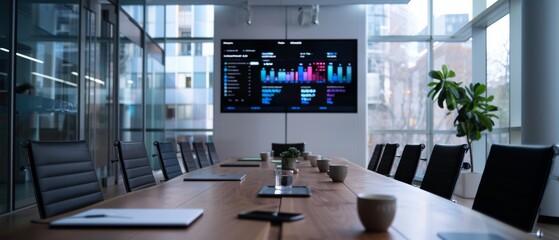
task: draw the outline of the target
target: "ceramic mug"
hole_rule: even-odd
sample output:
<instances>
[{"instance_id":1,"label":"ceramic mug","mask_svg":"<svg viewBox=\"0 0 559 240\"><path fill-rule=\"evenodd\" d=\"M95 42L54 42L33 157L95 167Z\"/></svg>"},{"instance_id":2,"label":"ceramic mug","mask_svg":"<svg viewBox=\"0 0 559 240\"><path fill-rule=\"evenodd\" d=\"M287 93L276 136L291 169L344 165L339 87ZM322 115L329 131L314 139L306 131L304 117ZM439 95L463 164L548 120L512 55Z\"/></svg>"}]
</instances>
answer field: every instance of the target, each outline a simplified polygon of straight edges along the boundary
<instances>
[{"instance_id":1,"label":"ceramic mug","mask_svg":"<svg viewBox=\"0 0 559 240\"><path fill-rule=\"evenodd\" d=\"M330 164L329 167L328 174L334 183L335 182L343 182L345 179L347 175L348 171L348 165L342 164Z\"/></svg>"},{"instance_id":2,"label":"ceramic mug","mask_svg":"<svg viewBox=\"0 0 559 240\"><path fill-rule=\"evenodd\" d=\"M391 195L367 194L359 194L357 198L357 209L360 220L363 225L367 231L376 232L381 232L386 231L391 224L394 218L396 210L396 198Z\"/></svg>"},{"instance_id":3,"label":"ceramic mug","mask_svg":"<svg viewBox=\"0 0 559 240\"><path fill-rule=\"evenodd\" d=\"M319 172L328 172L329 167L330 159L319 159L316 161L317 166L319 170Z\"/></svg>"},{"instance_id":4,"label":"ceramic mug","mask_svg":"<svg viewBox=\"0 0 559 240\"><path fill-rule=\"evenodd\" d=\"M317 167L317 160L320 159L321 159L321 155L309 155L308 158L312 167Z\"/></svg>"}]
</instances>

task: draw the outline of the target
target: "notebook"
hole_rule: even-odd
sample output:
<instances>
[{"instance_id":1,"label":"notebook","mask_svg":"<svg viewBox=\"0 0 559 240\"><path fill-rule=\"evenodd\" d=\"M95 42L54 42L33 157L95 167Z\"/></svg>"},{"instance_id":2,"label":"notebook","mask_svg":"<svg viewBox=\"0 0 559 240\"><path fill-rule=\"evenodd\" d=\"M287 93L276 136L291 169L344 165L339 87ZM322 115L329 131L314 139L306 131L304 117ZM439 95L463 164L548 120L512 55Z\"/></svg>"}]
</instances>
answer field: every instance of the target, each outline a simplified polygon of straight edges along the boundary
<instances>
[{"instance_id":1,"label":"notebook","mask_svg":"<svg viewBox=\"0 0 559 240\"><path fill-rule=\"evenodd\" d=\"M259 163L223 163L219 165L222 167L259 167L262 165Z\"/></svg>"},{"instance_id":2,"label":"notebook","mask_svg":"<svg viewBox=\"0 0 559 240\"><path fill-rule=\"evenodd\" d=\"M121 209L113 208L95 208L74 215L56 220L50 223L50 227L187 227L203 214L203 209L159 209L149 208L145 209L137 208Z\"/></svg>"},{"instance_id":3,"label":"notebook","mask_svg":"<svg viewBox=\"0 0 559 240\"><path fill-rule=\"evenodd\" d=\"M225 174L205 173L197 173L195 174L186 176L183 181L239 181L243 180L246 176L246 174Z\"/></svg>"}]
</instances>

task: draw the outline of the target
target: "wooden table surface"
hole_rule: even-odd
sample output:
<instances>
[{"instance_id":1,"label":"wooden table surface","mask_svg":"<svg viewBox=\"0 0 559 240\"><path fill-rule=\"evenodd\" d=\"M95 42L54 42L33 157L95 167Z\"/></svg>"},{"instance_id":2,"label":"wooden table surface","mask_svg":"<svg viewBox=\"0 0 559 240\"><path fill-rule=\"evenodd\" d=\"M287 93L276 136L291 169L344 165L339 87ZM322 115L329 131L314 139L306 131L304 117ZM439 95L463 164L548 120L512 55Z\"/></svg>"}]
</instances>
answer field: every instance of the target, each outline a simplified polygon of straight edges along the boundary
<instances>
[{"instance_id":1,"label":"wooden table surface","mask_svg":"<svg viewBox=\"0 0 559 240\"><path fill-rule=\"evenodd\" d=\"M295 176L294 185L308 185L313 193L311 197L294 197L272 198L258 197L257 193L262 186L274 184L273 168L275 164L263 161L261 167L222 167L218 165L194 171L146 189L121 195L91 206L49 219L43 220L46 222L92 208L204 208L204 214L190 226L186 228L92 228L52 229L46 224L31 223L18 225L0 234L1 240L16 239L439 239L437 232L450 232L490 233L498 235L505 239L530 239L532 236L467 208L414 187L372 172L343 159L334 157L332 162L349 164L348 178L342 183L333 183L326 173L320 173L317 168L311 168L309 161L301 161L298 165L300 172ZM395 195L397 199L397 209L394 221L387 232L375 233L365 232L359 220L356 209L357 193L374 193ZM239 211L262 210L293 212L301 212L306 215L303 220L275 225L265 221L243 220L236 218ZM244 173L248 176L242 181L183 181L184 176L201 172L228 173Z\"/></svg>"}]
</instances>

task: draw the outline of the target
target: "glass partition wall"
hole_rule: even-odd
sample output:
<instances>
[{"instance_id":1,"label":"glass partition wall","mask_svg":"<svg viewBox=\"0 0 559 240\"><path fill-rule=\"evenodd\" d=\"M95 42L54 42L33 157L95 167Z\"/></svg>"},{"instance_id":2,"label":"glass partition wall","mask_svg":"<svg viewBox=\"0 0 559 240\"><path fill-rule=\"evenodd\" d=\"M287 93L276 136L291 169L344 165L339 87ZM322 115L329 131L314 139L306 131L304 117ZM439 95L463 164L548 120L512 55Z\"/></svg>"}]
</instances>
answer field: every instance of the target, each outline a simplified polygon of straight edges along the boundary
<instances>
[{"instance_id":1,"label":"glass partition wall","mask_svg":"<svg viewBox=\"0 0 559 240\"><path fill-rule=\"evenodd\" d=\"M117 139L125 141L144 141L146 137L146 124L158 129L163 129L164 104L165 98L161 91L164 84L164 51L147 37L139 24L111 0L66 0L54 1L32 0L0 1L0 17L3 23L0 28L0 215L34 204L35 200L26 154L21 143L27 140L52 141L83 140L88 142L98 176L104 188L112 188L118 170L114 162L116 158L113 143ZM145 47L147 41L155 50L155 57L147 58ZM159 89L150 93L146 99L144 87ZM150 141L163 138L163 133L155 137L150 137ZM154 161L154 169L159 168L158 161ZM148 149L153 147L149 142ZM134 11L138 13L137 6Z\"/></svg>"}]
</instances>

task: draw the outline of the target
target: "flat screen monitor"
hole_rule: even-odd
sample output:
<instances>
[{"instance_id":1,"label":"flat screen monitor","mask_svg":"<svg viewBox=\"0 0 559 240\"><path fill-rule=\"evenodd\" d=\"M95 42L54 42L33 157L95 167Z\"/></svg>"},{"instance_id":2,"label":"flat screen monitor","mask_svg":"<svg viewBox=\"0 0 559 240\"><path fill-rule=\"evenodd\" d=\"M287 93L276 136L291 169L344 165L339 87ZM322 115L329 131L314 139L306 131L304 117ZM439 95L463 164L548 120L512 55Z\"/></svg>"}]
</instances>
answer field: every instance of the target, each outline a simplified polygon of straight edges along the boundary
<instances>
[{"instance_id":1,"label":"flat screen monitor","mask_svg":"<svg viewBox=\"0 0 559 240\"><path fill-rule=\"evenodd\" d=\"M357 113L357 39L307 40L293 40L289 39L273 40L221 40L221 112L317 112L340 113Z\"/></svg>"}]
</instances>

